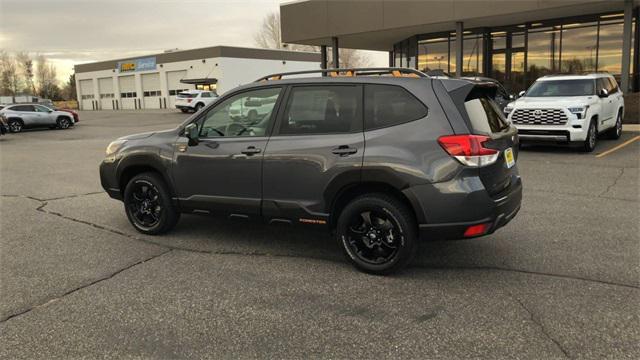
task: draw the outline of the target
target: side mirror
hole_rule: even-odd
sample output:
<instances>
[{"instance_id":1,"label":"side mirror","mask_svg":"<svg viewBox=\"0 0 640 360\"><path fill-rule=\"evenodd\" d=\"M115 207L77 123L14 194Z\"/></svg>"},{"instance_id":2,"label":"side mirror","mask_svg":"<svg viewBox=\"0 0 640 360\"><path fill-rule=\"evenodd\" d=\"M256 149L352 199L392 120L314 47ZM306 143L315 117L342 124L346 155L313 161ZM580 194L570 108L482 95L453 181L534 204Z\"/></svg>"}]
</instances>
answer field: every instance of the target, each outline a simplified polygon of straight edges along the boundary
<instances>
[{"instance_id":1,"label":"side mirror","mask_svg":"<svg viewBox=\"0 0 640 360\"><path fill-rule=\"evenodd\" d=\"M518 93L518 97L523 97L525 95L525 91L521 91Z\"/></svg>"},{"instance_id":2,"label":"side mirror","mask_svg":"<svg viewBox=\"0 0 640 360\"><path fill-rule=\"evenodd\" d=\"M516 98L516 96L512 94L509 94L508 99L511 100L515 100Z\"/></svg>"},{"instance_id":3,"label":"side mirror","mask_svg":"<svg viewBox=\"0 0 640 360\"><path fill-rule=\"evenodd\" d=\"M609 93L607 89L601 89L598 94L599 97L604 98L608 97L609 95Z\"/></svg>"},{"instance_id":4,"label":"side mirror","mask_svg":"<svg viewBox=\"0 0 640 360\"><path fill-rule=\"evenodd\" d=\"M196 124L195 123L191 123L186 126L185 125L184 131L185 135L189 140L189 144L190 146L197 145L199 142L199 137L198 128Z\"/></svg>"}]
</instances>

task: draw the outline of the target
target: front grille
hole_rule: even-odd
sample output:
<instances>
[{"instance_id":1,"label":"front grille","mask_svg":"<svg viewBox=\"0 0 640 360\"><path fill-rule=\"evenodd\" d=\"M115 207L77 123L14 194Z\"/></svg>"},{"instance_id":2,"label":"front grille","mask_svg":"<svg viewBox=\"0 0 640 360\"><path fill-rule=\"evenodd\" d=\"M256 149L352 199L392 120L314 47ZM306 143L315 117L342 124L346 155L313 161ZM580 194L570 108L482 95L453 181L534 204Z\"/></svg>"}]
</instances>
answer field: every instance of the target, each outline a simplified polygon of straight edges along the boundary
<instances>
[{"instance_id":1,"label":"front grille","mask_svg":"<svg viewBox=\"0 0 640 360\"><path fill-rule=\"evenodd\" d=\"M564 111L560 109L516 109L512 115L511 119L514 124L527 125L562 125L566 124L568 119Z\"/></svg>"}]
</instances>

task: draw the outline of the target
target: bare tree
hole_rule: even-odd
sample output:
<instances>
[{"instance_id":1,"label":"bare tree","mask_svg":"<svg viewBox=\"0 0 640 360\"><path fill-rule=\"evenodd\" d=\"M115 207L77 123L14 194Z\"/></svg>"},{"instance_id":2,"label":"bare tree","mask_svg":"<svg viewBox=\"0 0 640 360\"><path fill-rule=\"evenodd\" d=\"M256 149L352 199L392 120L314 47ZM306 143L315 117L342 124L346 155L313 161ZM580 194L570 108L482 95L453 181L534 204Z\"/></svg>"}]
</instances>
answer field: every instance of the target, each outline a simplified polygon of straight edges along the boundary
<instances>
[{"instance_id":1,"label":"bare tree","mask_svg":"<svg viewBox=\"0 0 640 360\"><path fill-rule=\"evenodd\" d=\"M34 72L33 65L33 61L28 53L24 52L20 52L16 54L16 60L21 73L22 77L24 81L24 88L23 92L30 94L35 94Z\"/></svg>"},{"instance_id":2,"label":"bare tree","mask_svg":"<svg viewBox=\"0 0 640 360\"><path fill-rule=\"evenodd\" d=\"M0 93L7 96L14 96L18 94L21 88L22 82L18 72L18 67L15 58L11 56L4 50L0 50Z\"/></svg>"},{"instance_id":3,"label":"bare tree","mask_svg":"<svg viewBox=\"0 0 640 360\"><path fill-rule=\"evenodd\" d=\"M321 52L318 46L294 44L283 44L281 34L281 23L279 13L274 12L265 16L260 30L254 34L254 38L256 45L263 48L278 49L286 49L294 51ZM357 50L340 48L339 51L339 62L342 67L366 67L370 65L370 62L362 52ZM331 60L330 51L328 53L329 63L329 67L335 67Z\"/></svg>"},{"instance_id":4,"label":"bare tree","mask_svg":"<svg viewBox=\"0 0 640 360\"><path fill-rule=\"evenodd\" d=\"M60 90L58 86L57 73L55 66L47 61L46 57L40 54L36 56L36 61L37 65L36 70L36 79L38 86L38 95L42 97L51 99L53 98L60 97Z\"/></svg>"},{"instance_id":5,"label":"bare tree","mask_svg":"<svg viewBox=\"0 0 640 360\"><path fill-rule=\"evenodd\" d=\"M64 86L62 90L62 95L64 99L65 100L77 100L77 94L76 87L75 74L70 74L67 82Z\"/></svg>"}]
</instances>

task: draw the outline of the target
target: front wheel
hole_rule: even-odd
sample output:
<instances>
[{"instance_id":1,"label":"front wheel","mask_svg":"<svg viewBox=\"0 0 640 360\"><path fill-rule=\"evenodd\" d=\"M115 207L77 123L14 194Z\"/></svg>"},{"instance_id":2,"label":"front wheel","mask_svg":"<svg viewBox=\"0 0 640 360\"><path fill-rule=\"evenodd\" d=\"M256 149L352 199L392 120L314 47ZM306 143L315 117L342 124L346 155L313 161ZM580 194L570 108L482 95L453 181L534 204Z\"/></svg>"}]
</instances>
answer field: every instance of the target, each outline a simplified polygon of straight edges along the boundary
<instances>
[{"instance_id":1,"label":"front wheel","mask_svg":"<svg viewBox=\"0 0 640 360\"><path fill-rule=\"evenodd\" d=\"M164 181L158 174L152 173L143 173L133 177L128 183L125 189L124 196L124 204L126 213L129 220L136 230L144 234L153 235L165 233L172 229L176 224L179 219L179 214L171 202L170 194Z\"/></svg>"},{"instance_id":2,"label":"front wheel","mask_svg":"<svg viewBox=\"0 0 640 360\"><path fill-rule=\"evenodd\" d=\"M378 275L390 274L399 270L409 264L415 253L418 239L417 226L413 214L408 207L395 198L384 194L366 194L355 199L348 204L340 214L337 224L337 238L348 260L356 267L365 272Z\"/></svg>"},{"instance_id":3,"label":"front wheel","mask_svg":"<svg viewBox=\"0 0 640 360\"><path fill-rule=\"evenodd\" d=\"M195 110L196 113L200 111L204 106L204 104L200 103L198 103L197 105L196 103Z\"/></svg>"},{"instance_id":4,"label":"front wheel","mask_svg":"<svg viewBox=\"0 0 640 360\"><path fill-rule=\"evenodd\" d=\"M595 149L597 142L597 133L596 122L595 120L591 120L590 124L588 129L587 136L583 143L583 150L586 152L591 152Z\"/></svg>"},{"instance_id":5,"label":"front wheel","mask_svg":"<svg viewBox=\"0 0 640 360\"><path fill-rule=\"evenodd\" d=\"M608 138L611 139L616 140L620 138L622 134L622 113L621 110L618 114L616 121L615 126L608 131Z\"/></svg>"},{"instance_id":6,"label":"front wheel","mask_svg":"<svg viewBox=\"0 0 640 360\"><path fill-rule=\"evenodd\" d=\"M67 129L70 127L71 123L71 122L68 118L64 117L57 119L57 127L60 129Z\"/></svg>"}]
</instances>

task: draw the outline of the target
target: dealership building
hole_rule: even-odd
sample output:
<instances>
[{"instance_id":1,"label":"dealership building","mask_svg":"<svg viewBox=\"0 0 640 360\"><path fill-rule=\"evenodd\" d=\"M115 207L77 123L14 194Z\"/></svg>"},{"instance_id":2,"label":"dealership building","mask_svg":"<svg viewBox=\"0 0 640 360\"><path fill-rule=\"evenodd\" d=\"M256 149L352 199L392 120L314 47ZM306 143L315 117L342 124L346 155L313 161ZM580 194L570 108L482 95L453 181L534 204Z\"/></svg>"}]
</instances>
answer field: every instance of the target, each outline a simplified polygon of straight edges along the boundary
<instances>
[{"instance_id":1,"label":"dealership building","mask_svg":"<svg viewBox=\"0 0 640 360\"><path fill-rule=\"evenodd\" d=\"M320 54L315 53L221 46L210 47L179 51L171 51L134 58L120 59L75 65L75 76L79 105L81 110L157 109L174 107L175 97L179 92L192 89L211 90L220 94L239 85L248 83L266 75L281 72L320 69Z\"/></svg>"},{"instance_id":2,"label":"dealership building","mask_svg":"<svg viewBox=\"0 0 640 360\"><path fill-rule=\"evenodd\" d=\"M308 0L284 4L280 6L283 42L322 46L323 67L327 62L327 47L389 51L389 65L412 68L427 72L444 72L458 76L488 76L503 82L513 93L525 89L540 76L562 73L608 72L614 75L625 91L638 91L640 87L639 68L639 0L461 0L395 1L373 0L354 1ZM339 51L332 51L334 64Z\"/></svg>"}]
</instances>

